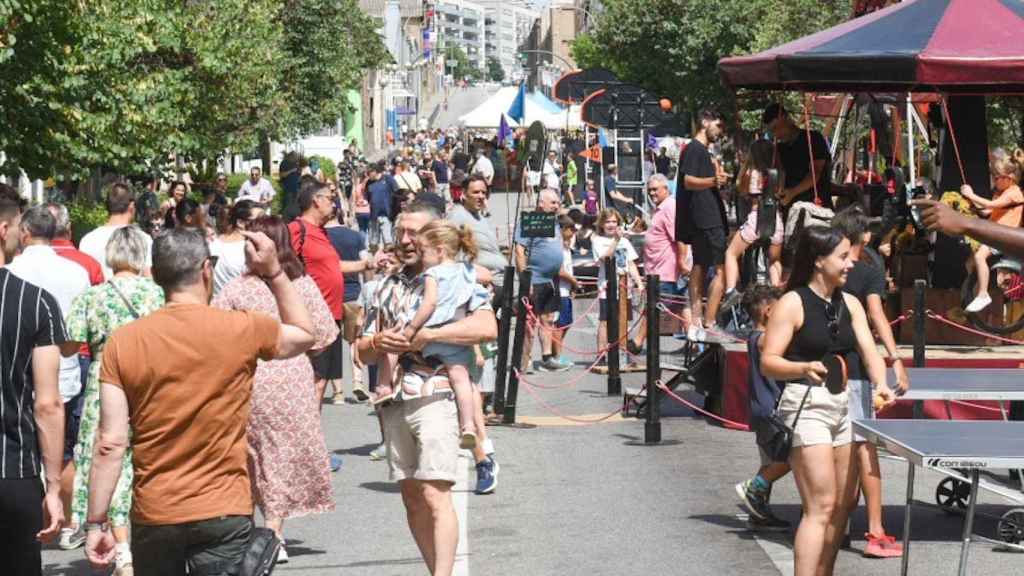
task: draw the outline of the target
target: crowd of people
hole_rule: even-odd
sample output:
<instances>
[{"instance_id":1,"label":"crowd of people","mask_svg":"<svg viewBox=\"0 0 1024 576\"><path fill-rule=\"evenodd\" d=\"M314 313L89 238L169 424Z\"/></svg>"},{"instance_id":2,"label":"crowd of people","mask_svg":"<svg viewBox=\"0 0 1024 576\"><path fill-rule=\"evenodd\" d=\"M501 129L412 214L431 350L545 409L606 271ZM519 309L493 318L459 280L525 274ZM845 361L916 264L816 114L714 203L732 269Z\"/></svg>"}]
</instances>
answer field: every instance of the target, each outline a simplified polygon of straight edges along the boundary
<instances>
[{"instance_id":1,"label":"crowd of people","mask_svg":"<svg viewBox=\"0 0 1024 576\"><path fill-rule=\"evenodd\" d=\"M891 401L910 386L884 309L890 237L876 238L863 208L832 198L827 141L819 132L797 125L782 106L772 104L761 116L768 138L754 138L741 150L738 174L727 173L716 151L724 132L720 115L707 109L696 116L697 132L676 157L649 149L644 195L620 192L614 164L602 173L606 204L600 209L594 178L571 154L546 154L537 176L523 174L521 192L535 194L535 209L556 219L554 236L536 237L517 226L503 248L488 208L492 188L512 155L483 140L468 146L456 131L419 132L387 159L371 163L349 148L328 179L323 166L290 155L280 164L280 191L255 166L232 199L223 173L199 194L186 182L152 180L143 191L118 180L103 191L108 220L73 243L68 207L56 202L28 207L13 188L0 184L2 366L0 482L0 513L11 520L0 531L0 552L18 574L41 574L41 543L56 538L65 550L83 546L94 568L114 566L116 574L228 573L253 540L255 507L281 543L278 562L287 562L284 521L335 509L330 473L343 465L323 439L321 404L346 402L343 380L350 379L354 401L373 405L382 439L370 458L384 460L400 488L410 530L431 575L449 575L454 567L459 528L451 497L461 449L476 463L476 494L494 493L500 468L486 430L486 405L495 380L496 313L515 285L506 268L529 275L529 312L520 371L565 371L574 365L561 346L574 320L574 298L587 279L577 277L576 263L596 264L598 369L615 335L608 335L608 284L614 281L627 295L644 293L644 274L657 274L661 291L682 319L681 337L702 342L707 334L740 328L719 320L740 307L747 313L753 429L781 420L793 429L793 445L782 455L762 443L759 468L735 489L757 529L788 529L769 507L772 484L792 471L804 508L794 545L797 575L829 574L848 515L863 492L868 520L866 556L895 557L903 552L882 524L879 459L872 445L852 435L850 422ZM1024 253L1020 182L1024 154L992 154L993 200L964 187L961 195L993 219L971 219L935 201L919 200L923 225L974 238L978 288L971 310L986 306L989 255ZM790 228L791 214L802 207L826 215L831 225ZM722 193L730 185L750 210L732 226ZM741 257L754 245L768 256L751 274L741 272ZM890 390L875 335L893 364L897 384ZM644 354L644 328L623 343L630 354ZM538 339L541 359L530 358Z\"/></svg>"}]
</instances>

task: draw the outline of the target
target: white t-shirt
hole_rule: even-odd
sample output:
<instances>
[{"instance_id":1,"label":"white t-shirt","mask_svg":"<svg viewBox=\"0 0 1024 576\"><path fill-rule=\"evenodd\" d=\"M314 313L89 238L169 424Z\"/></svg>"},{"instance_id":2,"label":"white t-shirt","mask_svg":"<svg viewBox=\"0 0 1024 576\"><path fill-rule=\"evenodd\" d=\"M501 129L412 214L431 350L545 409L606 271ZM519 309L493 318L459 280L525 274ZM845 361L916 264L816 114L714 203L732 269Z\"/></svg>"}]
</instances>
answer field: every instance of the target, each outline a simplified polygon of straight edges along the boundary
<instances>
[{"instance_id":1,"label":"white t-shirt","mask_svg":"<svg viewBox=\"0 0 1024 576\"><path fill-rule=\"evenodd\" d=\"M232 280L246 273L247 269L245 258L245 241L226 242L217 237L210 245L210 255L218 257L213 276L214 286L214 294L218 293Z\"/></svg>"},{"instance_id":2,"label":"white t-shirt","mask_svg":"<svg viewBox=\"0 0 1024 576\"><path fill-rule=\"evenodd\" d=\"M257 183L253 184L251 179L247 179L241 186L237 195L238 200L248 199L258 203L266 204L270 202L276 193L273 187L267 179L261 177Z\"/></svg>"},{"instance_id":3,"label":"white t-shirt","mask_svg":"<svg viewBox=\"0 0 1024 576\"><path fill-rule=\"evenodd\" d=\"M31 245L25 247L20 255L5 267L14 275L49 292L57 300L62 316L66 323L73 299L90 287L88 272L80 265L57 254L49 245ZM81 375L77 353L68 357L61 356L59 374L59 389L64 402L70 401L81 389Z\"/></svg>"},{"instance_id":4,"label":"white t-shirt","mask_svg":"<svg viewBox=\"0 0 1024 576\"><path fill-rule=\"evenodd\" d=\"M558 190L560 186L559 179L554 166L551 161L546 159L544 162L542 171L544 180L545 187Z\"/></svg>"},{"instance_id":5,"label":"white t-shirt","mask_svg":"<svg viewBox=\"0 0 1024 576\"><path fill-rule=\"evenodd\" d=\"M106 261L106 248L113 233L124 225L103 225L92 230L83 237L80 242L79 250L91 256L99 262L103 270L105 279L110 279L113 274ZM148 234L144 234L146 245L146 260L145 264L146 268L150 268L152 263L152 239Z\"/></svg>"},{"instance_id":6,"label":"white t-shirt","mask_svg":"<svg viewBox=\"0 0 1024 576\"><path fill-rule=\"evenodd\" d=\"M494 177L494 171L493 164L490 159L485 156L481 156L476 159L471 173L483 176L487 183L490 185Z\"/></svg>"},{"instance_id":7,"label":"white t-shirt","mask_svg":"<svg viewBox=\"0 0 1024 576\"><path fill-rule=\"evenodd\" d=\"M570 248L563 248L563 258L562 271L570 276L573 276L573 267L572 254ZM560 297L565 298L571 296L571 285L567 282L559 282L559 287Z\"/></svg>"},{"instance_id":8,"label":"white t-shirt","mask_svg":"<svg viewBox=\"0 0 1024 576\"><path fill-rule=\"evenodd\" d=\"M602 258L611 248L614 242L614 238L595 234L591 236L594 257L599 265L599 274L598 279L599 297L604 299L607 283L606 274ZM615 261L618 275L626 275L628 271L628 263L636 261L639 257L628 237L624 236L619 240L613 257Z\"/></svg>"}]
</instances>

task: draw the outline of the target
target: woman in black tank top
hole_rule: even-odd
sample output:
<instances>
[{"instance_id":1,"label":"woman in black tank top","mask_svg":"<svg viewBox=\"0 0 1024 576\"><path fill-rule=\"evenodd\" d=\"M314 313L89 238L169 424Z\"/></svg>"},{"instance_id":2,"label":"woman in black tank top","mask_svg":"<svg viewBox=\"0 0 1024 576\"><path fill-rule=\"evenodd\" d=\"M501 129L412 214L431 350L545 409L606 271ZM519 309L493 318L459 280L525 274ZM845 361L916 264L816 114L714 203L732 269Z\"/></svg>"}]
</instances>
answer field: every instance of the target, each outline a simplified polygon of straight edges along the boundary
<instances>
[{"instance_id":1,"label":"woman in black tank top","mask_svg":"<svg viewBox=\"0 0 1024 576\"><path fill-rule=\"evenodd\" d=\"M805 510L794 540L795 576L831 575L840 541L857 493L857 464L852 458L852 432L847 410L848 402L846 390L831 391L822 385L828 377L824 359L835 355L844 359L849 377L868 378L887 399L894 397L885 384L885 366L875 347L863 308L855 297L842 293L842 287L853 264L850 258L850 244L837 229L811 226L801 232L786 293L773 309L766 332L761 364L762 374L785 384L777 412L794 430L790 462ZM862 363L866 368L867 377L862 376Z\"/></svg>"}]
</instances>

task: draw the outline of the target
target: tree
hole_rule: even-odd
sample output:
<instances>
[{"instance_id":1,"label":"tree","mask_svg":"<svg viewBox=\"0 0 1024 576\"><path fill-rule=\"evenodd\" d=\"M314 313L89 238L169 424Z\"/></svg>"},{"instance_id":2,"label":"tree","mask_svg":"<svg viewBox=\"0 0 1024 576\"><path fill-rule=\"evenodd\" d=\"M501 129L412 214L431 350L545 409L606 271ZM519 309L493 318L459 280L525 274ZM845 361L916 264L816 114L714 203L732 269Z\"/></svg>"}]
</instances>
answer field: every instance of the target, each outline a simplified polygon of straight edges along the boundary
<instances>
[{"instance_id":1,"label":"tree","mask_svg":"<svg viewBox=\"0 0 1024 576\"><path fill-rule=\"evenodd\" d=\"M451 43L445 43L444 52L446 59L446 71L451 74L457 79L464 79L470 81L475 81L483 78L483 72L469 60L469 58L463 49L458 45Z\"/></svg>"},{"instance_id":2,"label":"tree","mask_svg":"<svg viewBox=\"0 0 1024 576\"><path fill-rule=\"evenodd\" d=\"M500 62L497 58L491 56L487 58L487 79L493 82L503 82L505 78L505 72Z\"/></svg>"},{"instance_id":3,"label":"tree","mask_svg":"<svg viewBox=\"0 0 1024 576\"><path fill-rule=\"evenodd\" d=\"M731 96L721 84L717 70L717 61L722 57L754 52L833 25L849 17L851 13L851 0L789 0L782 2L771 0L604 0L603 9L589 33L579 36L572 45L573 57L582 68L601 66L615 72L622 80L636 84L680 103L692 110L706 106L724 107L728 113Z\"/></svg>"},{"instance_id":4,"label":"tree","mask_svg":"<svg viewBox=\"0 0 1024 576\"><path fill-rule=\"evenodd\" d=\"M59 173L81 174L99 165L124 174L152 171L167 164L173 153L200 160L217 156L223 149L250 150L262 139L285 139L318 129L338 118L348 107L346 90L358 86L363 70L382 62L386 53L376 31L377 23L360 11L355 0L219 0L215 3L171 0L0 0L0 77L20 80L0 83L0 117L4 118L0 147L6 156L0 170L11 175L23 169L34 178Z\"/></svg>"}]
</instances>

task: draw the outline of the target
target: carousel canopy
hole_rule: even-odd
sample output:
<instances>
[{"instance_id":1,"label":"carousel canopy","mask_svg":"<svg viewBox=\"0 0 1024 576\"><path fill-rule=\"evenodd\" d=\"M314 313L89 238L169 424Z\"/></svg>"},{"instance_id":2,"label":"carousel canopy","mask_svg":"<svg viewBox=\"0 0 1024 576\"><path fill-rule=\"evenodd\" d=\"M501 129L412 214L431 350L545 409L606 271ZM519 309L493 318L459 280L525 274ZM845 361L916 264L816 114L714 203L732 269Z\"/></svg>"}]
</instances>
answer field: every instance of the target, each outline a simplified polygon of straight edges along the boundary
<instances>
[{"instance_id":1,"label":"carousel canopy","mask_svg":"<svg viewBox=\"0 0 1024 576\"><path fill-rule=\"evenodd\" d=\"M950 93L1001 94L1024 92L1024 0L905 0L900 3L817 33L757 54L721 59L718 70L729 87L768 90L799 90L821 92L933 91Z\"/></svg>"}]
</instances>

